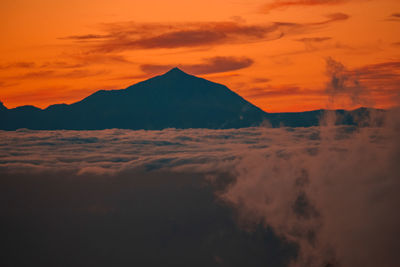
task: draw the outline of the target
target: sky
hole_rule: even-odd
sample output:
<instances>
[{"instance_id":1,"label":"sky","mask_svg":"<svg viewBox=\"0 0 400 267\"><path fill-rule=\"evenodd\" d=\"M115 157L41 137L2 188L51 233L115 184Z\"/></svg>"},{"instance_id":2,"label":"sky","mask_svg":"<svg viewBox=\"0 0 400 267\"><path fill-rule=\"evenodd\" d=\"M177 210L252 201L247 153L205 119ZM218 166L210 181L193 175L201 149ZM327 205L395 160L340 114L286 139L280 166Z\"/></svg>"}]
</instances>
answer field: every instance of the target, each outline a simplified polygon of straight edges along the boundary
<instances>
[{"instance_id":1,"label":"sky","mask_svg":"<svg viewBox=\"0 0 400 267\"><path fill-rule=\"evenodd\" d=\"M381 108L388 108L396 104L400 91L400 2L396 0L198 0L149 0L145 1L65 0L2 0L0 11L0 99L8 108L24 105L33 105L43 108L56 103L73 103L101 89L122 89L153 76L161 74L176 66L187 72L225 85L251 102L268 112L302 111L324 108L354 108L359 105L346 98L331 103L327 94L338 79L341 86L361 93L366 101L360 104Z\"/></svg>"}]
</instances>

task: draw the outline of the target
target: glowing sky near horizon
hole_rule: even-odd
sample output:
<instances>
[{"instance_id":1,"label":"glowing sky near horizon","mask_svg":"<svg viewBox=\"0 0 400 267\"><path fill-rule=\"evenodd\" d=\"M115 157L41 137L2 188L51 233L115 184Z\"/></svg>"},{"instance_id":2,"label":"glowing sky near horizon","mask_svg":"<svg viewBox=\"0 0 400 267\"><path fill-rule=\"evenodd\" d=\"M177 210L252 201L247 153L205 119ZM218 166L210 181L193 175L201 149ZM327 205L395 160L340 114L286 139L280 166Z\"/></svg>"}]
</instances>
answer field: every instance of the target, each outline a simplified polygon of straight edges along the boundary
<instances>
[{"instance_id":1,"label":"glowing sky near horizon","mask_svg":"<svg viewBox=\"0 0 400 267\"><path fill-rule=\"evenodd\" d=\"M345 66L345 74L360 83L367 95L369 105L381 108L393 106L400 93L400 0L195 0L154 0L140 1L118 0L111 1L99 0L58 0L3 0L0 10L0 100L9 108L28 104L44 108L50 104L75 102L100 89L121 89L145 79L164 72L173 66L178 66L187 72L225 85L267 112L297 111L325 108L328 102L325 90L327 82L331 79L326 70L327 58L331 58ZM335 108L353 108L357 104L346 101L338 101Z\"/></svg>"}]
</instances>

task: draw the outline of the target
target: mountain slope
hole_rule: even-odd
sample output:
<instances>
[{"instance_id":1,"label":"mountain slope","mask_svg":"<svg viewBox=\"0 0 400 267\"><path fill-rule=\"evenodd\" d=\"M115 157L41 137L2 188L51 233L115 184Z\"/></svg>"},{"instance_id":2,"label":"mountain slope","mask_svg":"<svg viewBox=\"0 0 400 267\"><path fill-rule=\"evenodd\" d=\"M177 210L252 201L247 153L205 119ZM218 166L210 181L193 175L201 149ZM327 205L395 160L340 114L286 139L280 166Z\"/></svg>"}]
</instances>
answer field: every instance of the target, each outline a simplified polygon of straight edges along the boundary
<instances>
[{"instance_id":1,"label":"mountain slope","mask_svg":"<svg viewBox=\"0 0 400 267\"><path fill-rule=\"evenodd\" d=\"M223 85L187 74L176 67L163 75L152 78L121 90L99 91L71 105L63 104L52 105L43 110L32 106L23 106L8 110L0 101L0 130L14 130L20 128L51 130L61 129L84 130L97 130L113 128L157 130L167 128L202 128L221 129L257 126L266 120L274 127L284 126L297 127L306 127L318 125L325 111L320 110L290 113L267 113L247 101ZM340 110L335 111L337 119L336 124L368 126L371 117L375 123L382 124L385 111L366 108L360 108L352 111Z\"/></svg>"},{"instance_id":2,"label":"mountain slope","mask_svg":"<svg viewBox=\"0 0 400 267\"><path fill-rule=\"evenodd\" d=\"M99 91L76 103L69 105L63 104L53 105L43 110L33 108L19 108L8 110L3 110L0 114L0 128L10 130L19 128L42 129L105 129L110 128L143 129L186 128L234 128L254 126L258 125L264 120L266 113L227 88L223 85L211 82L185 73L176 67L165 74L139 83L122 90Z\"/></svg>"}]
</instances>

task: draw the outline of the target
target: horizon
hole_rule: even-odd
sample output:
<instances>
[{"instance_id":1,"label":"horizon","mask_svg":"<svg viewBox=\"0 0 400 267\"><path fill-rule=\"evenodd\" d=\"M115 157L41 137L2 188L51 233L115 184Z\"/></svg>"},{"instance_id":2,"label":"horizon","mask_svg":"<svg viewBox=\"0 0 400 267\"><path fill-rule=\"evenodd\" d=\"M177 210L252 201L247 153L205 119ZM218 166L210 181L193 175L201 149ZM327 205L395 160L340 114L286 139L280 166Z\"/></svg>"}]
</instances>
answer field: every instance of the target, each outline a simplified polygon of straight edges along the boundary
<instances>
[{"instance_id":1,"label":"horizon","mask_svg":"<svg viewBox=\"0 0 400 267\"><path fill-rule=\"evenodd\" d=\"M57 5L47 0L6 0L0 12L0 35L3 41L0 45L0 100L9 108L26 105L31 105L43 108L55 103L73 103L99 90L122 88L162 73L174 66L194 75L223 84L266 112L292 112L330 108L335 109L353 109L359 105L386 109L396 105L399 92L400 74L400 26L400 4L397 0L371 1L358 0L304 1L261 0L228 2L223 0L193 1L189 3L181 0L134 2L119 0L114 2L89 0L84 2L60 0ZM329 101L333 79L340 79L343 88L338 88L335 103ZM345 95L347 91L356 91L363 103L355 103Z\"/></svg>"},{"instance_id":2,"label":"horizon","mask_svg":"<svg viewBox=\"0 0 400 267\"><path fill-rule=\"evenodd\" d=\"M142 82L144 82L153 78L168 75L166 74L171 73L174 71L178 71L190 76L191 76L199 78L202 78L195 75L193 75L184 71L180 68L178 66L174 67L173 67L165 72L165 73L157 75L130 85L124 88L118 89L103 89L96 91L91 94L84 97L83 98L71 103L53 103L43 107L32 105L26 105L18 106L10 108L6 106L2 100L0 98L0 104L1 104L7 109L13 109L23 107L32 107L37 108L41 110L45 110L52 106L59 105L71 105L75 103L79 102L92 95L99 91L113 91L117 90L117 91L129 89L128 88ZM267 113L289 113L306 112L320 110L347 110L345 109L329 109L325 108L310 110L293 111L283 112L269 112L259 107L262 110ZM346 109L349 110L355 110L365 108L369 109L369 108L373 109L373 107L359 105L350 109ZM396 109L396 106L392 107ZM204 79L208 81L210 80ZM216 83L219 84L221 83ZM252 104L251 102L249 101Z\"/></svg>"}]
</instances>

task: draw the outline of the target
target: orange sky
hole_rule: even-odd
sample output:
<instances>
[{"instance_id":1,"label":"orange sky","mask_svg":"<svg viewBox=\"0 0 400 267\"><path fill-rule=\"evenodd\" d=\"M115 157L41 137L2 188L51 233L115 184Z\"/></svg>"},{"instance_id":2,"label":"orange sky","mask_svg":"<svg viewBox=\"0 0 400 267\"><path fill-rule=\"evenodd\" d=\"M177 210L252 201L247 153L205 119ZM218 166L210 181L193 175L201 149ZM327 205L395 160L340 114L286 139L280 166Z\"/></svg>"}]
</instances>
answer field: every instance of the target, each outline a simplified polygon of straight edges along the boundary
<instances>
[{"instance_id":1,"label":"orange sky","mask_svg":"<svg viewBox=\"0 0 400 267\"><path fill-rule=\"evenodd\" d=\"M178 66L190 73L224 84L267 112L298 111L330 107L345 108L366 105L385 108L394 105L400 94L400 0L183 0L149 0L143 1L121 0L2 0L0 14L0 99L9 108L29 104L43 108L53 103L73 103L100 89L120 89L165 71L172 66ZM333 76L344 82L337 88L330 83ZM326 93L334 92L337 99L332 105ZM347 91L357 95L357 101L345 97Z\"/></svg>"}]
</instances>

